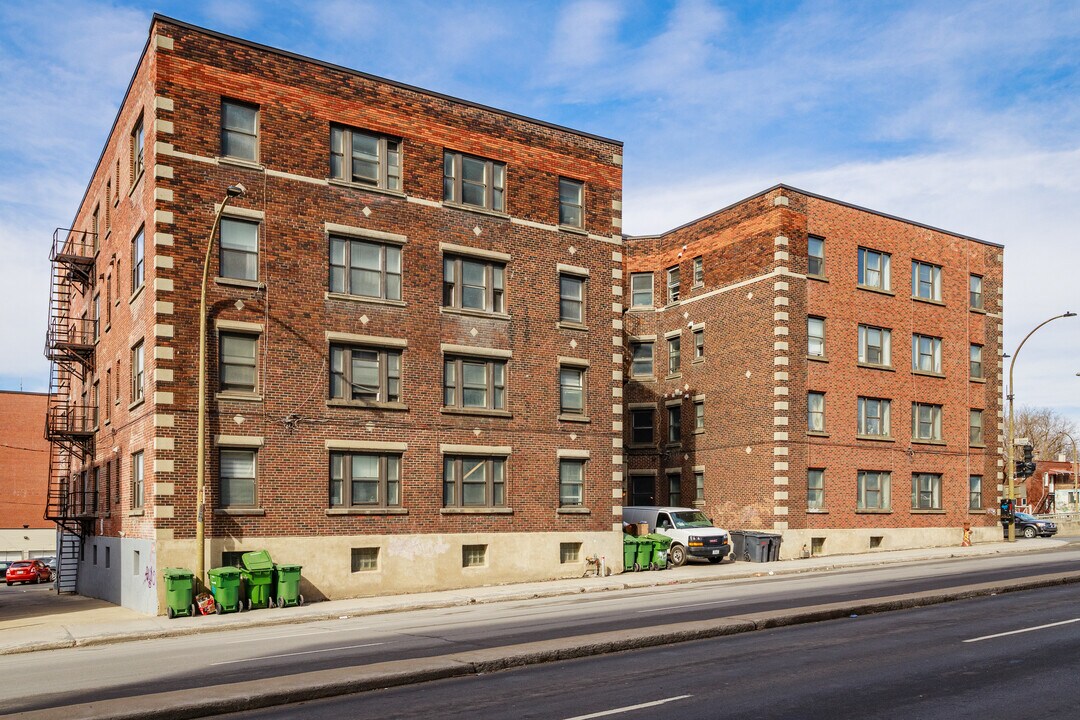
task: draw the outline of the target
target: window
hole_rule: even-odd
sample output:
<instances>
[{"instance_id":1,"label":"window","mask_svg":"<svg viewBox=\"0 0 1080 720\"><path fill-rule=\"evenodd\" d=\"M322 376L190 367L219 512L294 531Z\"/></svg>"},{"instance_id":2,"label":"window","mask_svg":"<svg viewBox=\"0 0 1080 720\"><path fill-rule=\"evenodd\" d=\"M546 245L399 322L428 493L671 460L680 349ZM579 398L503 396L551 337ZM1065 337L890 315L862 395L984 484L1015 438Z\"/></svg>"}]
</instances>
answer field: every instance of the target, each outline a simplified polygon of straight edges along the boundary
<instances>
[{"instance_id":1,"label":"window","mask_svg":"<svg viewBox=\"0 0 1080 720\"><path fill-rule=\"evenodd\" d=\"M560 301L560 321L578 324L585 324L585 298L586 278L561 273L559 277Z\"/></svg>"},{"instance_id":2,"label":"window","mask_svg":"<svg viewBox=\"0 0 1080 720\"><path fill-rule=\"evenodd\" d=\"M635 408L630 411L631 417L631 439L633 444L652 444L654 441L654 411L650 408Z\"/></svg>"},{"instance_id":3,"label":"window","mask_svg":"<svg viewBox=\"0 0 1080 720\"><path fill-rule=\"evenodd\" d=\"M401 504L401 480L400 476L401 458L397 455L334 452L330 453L330 475L329 502L331 507L353 507L360 506L395 507Z\"/></svg>"},{"instance_id":4,"label":"window","mask_svg":"<svg viewBox=\"0 0 1080 720\"><path fill-rule=\"evenodd\" d=\"M111 211L112 181L108 180L106 184L105 201L105 224L106 234L111 230Z\"/></svg>"},{"instance_id":5,"label":"window","mask_svg":"<svg viewBox=\"0 0 1080 720\"><path fill-rule=\"evenodd\" d=\"M351 548L351 571L355 573L358 572L368 572L377 571L379 567L379 552L380 548L376 547Z\"/></svg>"},{"instance_id":6,"label":"window","mask_svg":"<svg viewBox=\"0 0 1080 720\"><path fill-rule=\"evenodd\" d=\"M132 454L131 459L131 478L130 482L131 500L131 507L134 509L142 508L144 501L144 451L139 451Z\"/></svg>"},{"instance_id":7,"label":"window","mask_svg":"<svg viewBox=\"0 0 1080 720\"><path fill-rule=\"evenodd\" d=\"M559 371L560 395L560 414L583 415L584 409L585 369L580 367L566 366L560 366Z\"/></svg>"},{"instance_id":8,"label":"window","mask_svg":"<svg viewBox=\"0 0 1080 720\"><path fill-rule=\"evenodd\" d=\"M941 267L918 261L912 261L912 297L941 302Z\"/></svg>"},{"instance_id":9,"label":"window","mask_svg":"<svg viewBox=\"0 0 1080 720\"><path fill-rule=\"evenodd\" d=\"M652 273L635 273L631 275L631 307L652 307L654 299L653 282L654 277Z\"/></svg>"},{"instance_id":10,"label":"window","mask_svg":"<svg viewBox=\"0 0 1080 720\"><path fill-rule=\"evenodd\" d=\"M705 427L705 405L704 400L696 400L694 403L694 432L703 432Z\"/></svg>"},{"instance_id":11,"label":"window","mask_svg":"<svg viewBox=\"0 0 1080 720\"><path fill-rule=\"evenodd\" d=\"M983 410L979 409L971 409L969 412L969 444L973 446L980 446L984 444L983 435Z\"/></svg>"},{"instance_id":12,"label":"window","mask_svg":"<svg viewBox=\"0 0 1080 720\"><path fill-rule=\"evenodd\" d=\"M695 500L699 502L704 502L704 471L694 471L695 487Z\"/></svg>"},{"instance_id":13,"label":"window","mask_svg":"<svg viewBox=\"0 0 1080 720\"><path fill-rule=\"evenodd\" d=\"M258 262L259 228L258 223L229 218L220 218L220 272L222 277L227 278L254 281L258 280Z\"/></svg>"},{"instance_id":14,"label":"window","mask_svg":"<svg viewBox=\"0 0 1080 720\"><path fill-rule=\"evenodd\" d=\"M504 265L490 261L460 257L448 256L444 258L443 305L447 307L497 313L504 313Z\"/></svg>"},{"instance_id":15,"label":"window","mask_svg":"<svg viewBox=\"0 0 1080 720\"><path fill-rule=\"evenodd\" d=\"M105 329L108 330L111 325L111 312L113 304L112 299L112 276L111 272L106 274L105 283L105 287L106 293L104 309L105 309Z\"/></svg>"},{"instance_id":16,"label":"window","mask_svg":"<svg viewBox=\"0 0 1080 720\"><path fill-rule=\"evenodd\" d=\"M982 286L983 277L976 275L969 275L969 303L971 308L980 309L984 309L983 292Z\"/></svg>"},{"instance_id":17,"label":"window","mask_svg":"<svg viewBox=\"0 0 1080 720\"><path fill-rule=\"evenodd\" d=\"M475 567L482 567L486 565L486 557L487 545L462 545L462 568Z\"/></svg>"},{"instance_id":18,"label":"window","mask_svg":"<svg viewBox=\"0 0 1080 720\"><path fill-rule=\"evenodd\" d=\"M366 297L394 300L401 300L402 271L400 247L362 240L354 240L337 237L330 237L330 275L329 284L330 292ZM257 232L254 238L256 243L253 249L257 250Z\"/></svg>"},{"instance_id":19,"label":"window","mask_svg":"<svg viewBox=\"0 0 1080 720\"><path fill-rule=\"evenodd\" d=\"M704 328L693 330L694 352L694 361L704 360L705 347L704 344Z\"/></svg>"},{"instance_id":20,"label":"window","mask_svg":"<svg viewBox=\"0 0 1080 720\"><path fill-rule=\"evenodd\" d=\"M400 402L401 353L397 350L332 345L330 349L330 398L335 400L381 402Z\"/></svg>"},{"instance_id":21,"label":"window","mask_svg":"<svg viewBox=\"0 0 1080 720\"><path fill-rule=\"evenodd\" d=\"M858 325L858 362L866 364L887 367L891 367L891 330L865 325Z\"/></svg>"},{"instance_id":22,"label":"window","mask_svg":"<svg viewBox=\"0 0 1080 720\"><path fill-rule=\"evenodd\" d=\"M674 266L666 271L667 283L667 303L670 304L678 302L680 298L680 271L678 266Z\"/></svg>"},{"instance_id":23,"label":"window","mask_svg":"<svg viewBox=\"0 0 1080 720\"><path fill-rule=\"evenodd\" d=\"M650 341L646 342L631 342L631 377L653 377L653 355L654 343Z\"/></svg>"},{"instance_id":24,"label":"window","mask_svg":"<svg viewBox=\"0 0 1080 720\"><path fill-rule=\"evenodd\" d=\"M444 364L444 406L449 407L495 410L505 410L505 361L474 358L446 358Z\"/></svg>"},{"instance_id":25,"label":"window","mask_svg":"<svg viewBox=\"0 0 1080 720\"><path fill-rule=\"evenodd\" d=\"M857 510L888 510L890 506L890 496L891 474L887 472L875 471L858 471L857 480L858 489Z\"/></svg>"},{"instance_id":26,"label":"window","mask_svg":"<svg viewBox=\"0 0 1080 720\"><path fill-rule=\"evenodd\" d=\"M89 407L91 414L90 422L93 427L97 427L99 422L100 414L100 392L99 381L95 380L91 386L90 401Z\"/></svg>"},{"instance_id":27,"label":"window","mask_svg":"<svg viewBox=\"0 0 1080 720\"><path fill-rule=\"evenodd\" d=\"M505 505L505 457L445 456L444 461L444 507L497 507Z\"/></svg>"},{"instance_id":28,"label":"window","mask_svg":"<svg viewBox=\"0 0 1080 720\"><path fill-rule=\"evenodd\" d=\"M92 338L95 343L99 340L100 334L101 306L101 300L100 295L95 294L92 303Z\"/></svg>"},{"instance_id":29,"label":"window","mask_svg":"<svg viewBox=\"0 0 1080 720\"><path fill-rule=\"evenodd\" d=\"M681 336L676 336L667 339L668 351L668 375L675 375L680 372L681 364Z\"/></svg>"},{"instance_id":30,"label":"window","mask_svg":"<svg viewBox=\"0 0 1080 720\"><path fill-rule=\"evenodd\" d=\"M144 342L141 341L131 348L131 377L130 400L133 403L142 401L144 397Z\"/></svg>"},{"instance_id":31,"label":"window","mask_svg":"<svg viewBox=\"0 0 1080 720\"><path fill-rule=\"evenodd\" d=\"M105 423L111 422L111 408L112 404L109 400L110 393L112 392L112 368L107 368L106 372L104 406L105 411L104 416Z\"/></svg>"},{"instance_id":32,"label":"window","mask_svg":"<svg viewBox=\"0 0 1080 720\"><path fill-rule=\"evenodd\" d=\"M983 378L982 349L982 345L970 344L970 374L972 378Z\"/></svg>"},{"instance_id":33,"label":"window","mask_svg":"<svg viewBox=\"0 0 1080 720\"><path fill-rule=\"evenodd\" d=\"M942 440L942 405L912 403L912 440L918 440L938 442Z\"/></svg>"},{"instance_id":34,"label":"window","mask_svg":"<svg viewBox=\"0 0 1080 720\"><path fill-rule=\"evenodd\" d=\"M559 487L560 507L583 506L583 490L585 461L577 459L559 459Z\"/></svg>"},{"instance_id":35,"label":"window","mask_svg":"<svg viewBox=\"0 0 1080 720\"><path fill-rule=\"evenodd\" d=\"M857 435L887 438L891 435L891 400L865 397L859 397L857 401L858 418L857 423Z\"/></svg>"},{"instance_id":36,"label":"window","mask_svg":"<svg viewBox=\"0 0 1080 720\"><path fill-rule=\"evenodd\" d=\"M824 469L808 469L807 506L809 510L825 510L824 495Z\"/></svg>"},{"instance_id":37,"label":"window","mask_svg":"<svg viewBox=\"0 0 1080 720\"><path fill-rule=\"evenodd\" d=\"M676 507L680 507L682 503L681 498L681 473L677 472L670 472L667 474L669 502L669 506Z\"/></svg>"},{"instance_id":38,"label":"window","mask_svg":"<svg viewBox=\"0 0 1080 720\"><path fill-rule=\"evenodd\" d=\"M223 156L256 162L258 158L258 110L255 106L239 103L235 101L223 100L221 114L221 152Z\"/></svg>"},{"instance_id":39,"label":"window","mask_svg":"<svg viewBox=\"0 0 1080 720\"><path fill-rule=\"evenodd\" d=\"M505 164L456 152L446 151L444 156L443 201L475 206L500 212L504 211L505 177Z\"/></svg>"},{"instance_id":40,"label":"window","mask_svg":"<svg viewBox=\"0 0 1080 720\"><path fill-rule=\"evenodd\" d=\"M942 339L913 333L912 342L912 371L941 374L941 353Z\"/></svg>"},{"instance_id":41,"label":"window","mask_svg":"<svg viewBox=\"0 0 1080 720\"><path fill-rule=\"evenodd\" d=\"M100 247L100 229L99 225L100 211L100 205L96 205L93 211L91 221L91 231L93 235L92 241L95 254Z\"/></svg>"},{"instance_id":42,"label":"window","mask_svg":"<svg viewBox=\"0 0 1080 720\"><path fill-rule=\"evenodd\" d=\"M807 322L807 329L808 345L807 352L810 357L825 357L825 319L818 317L808 317Z\"/></svg>"},{"instance_id":43,"label":"window","mask_svg":"<svg viewBox=\"0 0 1080 720\"><path fill-rule=\"evenodd\" d=\"M824 238L811 235L808 238L808 261L807 274L817 276L825 276Z\"/></svg>"},{"instance_id":44,"label":"window","mask_svg":"<svg viewBox=\"0 0 1080 720\"><path fill-rule=\"evenodd\" d=\"M584 184L580 181L563 178L559 179L559 225L582 228L584 224Z\"/></svg>"},{"instance_id":45,"label":"window","mask_svg":"<svg viewBox=\"0 0 1080 720\"><path fill-rule=\"evenodd\" d=\"M891 291L890 255L888 254L864 248L858 248L858 284L864 287L884 291Z\"/></svg>"},{"instance_id":46,"label":"window","mask_svg":"<svg viewBox=\"0 0 1080 720\"><path fill-rule=\"evenodd\" d=\"M982 477L977 475L969 476L969 510L982 510L982 494L981 489Z\"/></svg>"},{"instance_id":47,"label":"window","mask_svg":"<svg viewBox=\"0 0 1080 720\"><path fill-rule=\"evenodd\" d=\"M220 336L220 392L255 394L257 388L256 352L258 336L250 334L228 333L222 332Z\"/></svg>"},{"instance_id":48,"label":"window","mask_svg":"<svg viewBox=\"0 0 1080 720\"><path fill-rule=\"evenodd\" d=\"M808 395L808 431L815 433L825 433L825 394L820 392L810 392Z\"/></svg>"},{"instance_id":49,"label":"window","mask_svg":"<svg viewBox=\"0 0 1080 720\"><path fill-rule=\"evenodd\" d=\"M112 463L107 461L103 469L104 477L103 493L101 497L101 504L103 511L103 517L111 517L111 496L112 490L111 473Z\"/></svg>"},{"instance_id":50,"label":"window","mask_svg":"<svg viewBox=\"0 0 1080 720\"><path fill-rule=\"evenodd\" d=\"M564 542L560 544L560 564L576 563L580 562L582 543Z\"/></svg>"},{"instance_id":51,"label":"window","mask_svg":"<svg viewBox=\"0 0 1080 720\"><path fill-rule=\"evenodd\" d=\"M143 119L141 116L131 132L130 143L130 156L131 160L130 175L131 183L134 184L142 175L144 168L144 130Z\"/></svg>"},{"instance_id":52,"label":"window","mask_svg":"<svg viewBox=\"0 0 1080 720\"><path fill-rule=\"evenodd\" d=\"M131 290L132 294L144 285L144 231L141 227L138 233L131 239Z\"/></svg>"},{"instance_id":53,"label":"window","mask_svg":"<svg viewBox=\"0 0 1080 720\"><path fill-rule=\"evenodd\" d=\"M681 442L681 404L676 405L667 406L667 420L668 432L667 436L669 444L676 444Z\"/></svg>"},{"instance_id":54,"label":"window","mask_svg":"<svg viewBox=\"0 0 1080 720\"><path fill-rule=\"evenodd\" d=\"M401 152L399 140L344 127L330 126L330 176L336 179L391 190L401 190Z\"/></svg>"},{"instance_id":55,"label":"window","mask_svg":"<svg viewBox=\"0 0 1080 720\"><path fill-rule=\"evenodd\" d=\"M941 474L915 473L912 477L912 509L931 510L938 510L942 509L941 500Z\"/></svg>"},{"instance_id":56,"label":"window","mask_svg":"<svg viewBox=\"0 0 1080 720\"><path fill-rule=\"evenodd\" d=\"M704 284L704 277L703 260L702 256L698 256L693 259L693 287L702 287Z\"/></svg>"},{"instance_id":57,"label":"window","mask_svg":"<svg viewBox=\"0 0 1080 720\"><path fill-rule=\"evenodd\" d=\"M256 507L256 451L245 449L220 449L219 454L220 506L224 508L235 507Z\"/></svg>"}]
</instances>

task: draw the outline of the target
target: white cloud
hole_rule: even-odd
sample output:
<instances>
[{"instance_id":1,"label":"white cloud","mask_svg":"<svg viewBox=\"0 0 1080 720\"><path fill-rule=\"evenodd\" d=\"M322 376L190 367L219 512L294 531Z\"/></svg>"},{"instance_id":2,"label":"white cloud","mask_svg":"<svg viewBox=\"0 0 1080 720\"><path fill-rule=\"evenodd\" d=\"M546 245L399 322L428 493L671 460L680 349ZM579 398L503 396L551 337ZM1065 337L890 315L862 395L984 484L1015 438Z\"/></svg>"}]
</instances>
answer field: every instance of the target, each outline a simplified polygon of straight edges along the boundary
<instances>
[{"instance_id":1,"label":"white cloud","mask_svg":"<svg viewBox=\"0 0 1080 720\"><path fill-rule=\"evenodd\" d=\"M550 54L550 63L559 76L571 79L587 72L602 61L609 60L611 51L617 50L616 39L618 27L623 15L622 5L609 0L580 0L568 4L562 8L555 26Z\"/></svg>"}]
</instances>

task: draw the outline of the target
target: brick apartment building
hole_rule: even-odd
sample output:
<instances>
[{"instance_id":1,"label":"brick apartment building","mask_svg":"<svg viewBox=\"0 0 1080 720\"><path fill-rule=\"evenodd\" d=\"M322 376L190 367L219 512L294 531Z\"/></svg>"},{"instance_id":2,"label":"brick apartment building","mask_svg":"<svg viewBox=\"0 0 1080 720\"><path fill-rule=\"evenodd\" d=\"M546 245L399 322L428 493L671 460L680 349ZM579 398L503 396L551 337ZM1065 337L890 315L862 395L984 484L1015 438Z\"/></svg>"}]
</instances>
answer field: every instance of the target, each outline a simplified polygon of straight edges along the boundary
<instances>
[{"instance_id":1,"label":"brick apartment building","mask_svg":"<svg viewBox=\"0 0 1080 720\"><path fill-rule=\"evenodd\" d=\"M1002 484L1001 360L1002 247L780 185L659 236L628 238L625 249L626 410L627 504L697 504L721 526L783 532L782 556L959 543L964 525L973 525L976 539L999 532L992 516Z\"/></svg>"},{"instance_id":2,"label":"brick apartment building","mask_svg":"<svg viewBox=\"0 0 1080 720\"><path fill-rule=\"evenodd\" d=\"M42 513L47 493L49 466L49 443L42 437L41 426L48 401L48 395L39 393L0 391L0 559L8 560L53 555L56 547L56 529L54 523L45 520Z\"/></svg>"},{"instance_id":3,"label":"brick apartment building","mask_svg":"<svg viewBox=\"0 0 1080 720\"><path fill-rule=\"evenodd\" d=\"M1080 512L1080 484L1077 480L1078 462L1075 457L1070 461L1067 454L1061 454L1054 460L1037 460L1035 472L1030 478L1017 481L1017 491L1018 503L1025 511L1033 513Z\"/></svg>"},{"instance_id":4,"label":"brick apartment building","mask_svg":"<svg viewBox=\"0 0 1080 720\"><path fill-rule=\"evenodd\" d=\"M277 561L303 564L303 594L314 598L393 593L582 574L588 557L622 558L618 529L621 485L621 143L466 102L155 16L146 46L71 228L55 235L49 353L54 360L48 430L53 443L49 514L68 530L68 554L78 555L77 590L153 614L162 606L161 568L195 566L198 313L203 256L220 210L209 271L206 568L230 562L241 551L266 548ZM247 192L228 201L226 189L239 183Z\"/></svg>"}]
</instances>

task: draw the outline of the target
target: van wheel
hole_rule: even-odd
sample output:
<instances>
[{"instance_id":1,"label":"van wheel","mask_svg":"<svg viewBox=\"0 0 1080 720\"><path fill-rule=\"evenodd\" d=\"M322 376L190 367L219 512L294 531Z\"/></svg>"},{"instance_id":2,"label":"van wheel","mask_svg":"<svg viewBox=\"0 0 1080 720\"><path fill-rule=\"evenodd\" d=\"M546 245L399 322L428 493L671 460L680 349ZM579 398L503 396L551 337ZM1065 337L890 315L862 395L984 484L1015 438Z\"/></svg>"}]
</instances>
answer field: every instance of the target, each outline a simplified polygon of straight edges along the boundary
<instances>
[{"instance_id":1,"label":"van wheel","mask_svg":"<svg viewBox=\"0 0 1080 720\"><path fill-rule=\"evenodd\" d=\"M686 550L683 546L676 544L672 544L669 550L669 564L675 567L680 567L684 565L687 559Z\"/></svg>"}]
</instances>

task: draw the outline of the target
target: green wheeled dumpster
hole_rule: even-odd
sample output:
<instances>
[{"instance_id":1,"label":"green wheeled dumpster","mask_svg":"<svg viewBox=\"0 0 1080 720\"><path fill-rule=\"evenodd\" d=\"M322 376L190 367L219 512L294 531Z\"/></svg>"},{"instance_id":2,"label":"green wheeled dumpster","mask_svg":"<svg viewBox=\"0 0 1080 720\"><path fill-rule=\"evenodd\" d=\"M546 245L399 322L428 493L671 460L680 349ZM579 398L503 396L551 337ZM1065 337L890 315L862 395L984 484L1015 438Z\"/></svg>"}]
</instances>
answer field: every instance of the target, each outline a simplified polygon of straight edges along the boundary
<instances>
[{"instance_id":1,"label":"green wheeled dumpster","mask_svg":"<svg viewBox=\"0 0 1080 720\"><path fill-rule=\"evenodd\" d=\"M273 575L274 565L268 552L263 550L244 553L241 557L241 573L247 590L247 609L260 608L267 608L271 603L271 590L273 586Z\"/></svg>"},{"instance_id":2,"label":"green wheeled dumpster","mask_svg":"<svg viewBox=\"0 0 1080 720\"><path fill-rule=\"evenodd\" d=\"M215 601L215 609L218 615L224 612L237 612L243 609L240 599L240 588L241 572L235 567L220 567L208 570L210 589Z\"/></svg>"},{"instance_id":3,"label":"green wheeled dumpster","mask_svg":"<svg viewBox=\"0 0 1080 720\"><path fill-rule=\"evenodd\" d=\"M178 568L164 568L163 573L166 595L166 613L169 619L181 616L195 616L195 610L193 601L194 589L194 574L189 570Z\"/></svg>"},{"instance_id":4,"label":"green wheeled dumpster","mask_svg":"<svg viewBox=\"0 0 1080 720\"><path fill-rule=\"evenodd\" d=\"M635 570L635 566L638 547L638 538L628 534L624 533L623 537L624 557L624 572L630 572Z\"/></svg>"},{"instance_id":5,"label":"green wheeled dumpster","mask_svg":"<svg viewBox=\"0 0 1080 720\"><path fill-rule=\"evenodd\" d=\"M653 570L660 570L670 568L667 558L668 552L672 539L665 535L657 533L652 533L644 537L653 543L653 561L651 566Z\"/></svg>"},{"instance_id":6,"label":"green wheeled dumpster","mask_svg":"<svg viewBox=\"0 0 1080 720\"><path fill-rule=\"evenodd\" d=\"M654 543L645 536L640 536L636 538L638 542L637 547L637 553L635 559L635 570L650 570L653 559L654 551Z\"/></svg>"},{"instance_id":7,"label":"green wheeled dumpster","mask_svg":"<svg viewBox=\"0 0 1080 720\"><path fill-rule=\"evenodd\" d=\"M274 571L275 578L274 587L274 595L278 608L297 605L302 606L305 598L299 593L299 588L302 566L293 564L274 564Z\"/></svg>"}]
</instances>

